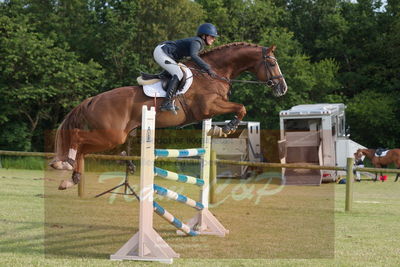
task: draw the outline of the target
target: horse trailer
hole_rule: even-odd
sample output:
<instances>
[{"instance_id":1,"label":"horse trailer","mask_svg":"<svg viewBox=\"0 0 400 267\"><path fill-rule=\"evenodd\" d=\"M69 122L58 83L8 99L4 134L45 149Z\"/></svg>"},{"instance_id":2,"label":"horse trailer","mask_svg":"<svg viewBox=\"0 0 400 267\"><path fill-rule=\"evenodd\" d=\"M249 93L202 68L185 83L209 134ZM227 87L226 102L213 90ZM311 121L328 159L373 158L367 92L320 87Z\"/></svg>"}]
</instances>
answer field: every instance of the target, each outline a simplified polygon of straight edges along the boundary
<instances>
[{"instance_id":1,"label":"horse trailer","mask_svg":"<svg viewBox=\"0 0 400 267\"><path fill-rule=\"evenodd\" d=\"M288 110L284 110L280 112L280 139L278 143L281 163L300 163L330 166L345 166L347 157L353 157L353 153L359 148L364 148L363 146L349 139L349 135L346 134L345 104L340 103L334 104L311 104L297 105ZM336 181L338 175L341 174L336 171L324 170L284 169L283 174L286 184L296 184L319 185L323 182L327 182Z\"/></svg>"},{"instance_id":2,"label":"horse trailer","mask_svg":"<svg viewBox=\"0 0 400 267\"><path fill-rule=\"evenodd\" d=\"M262 162L262 158L260 142L260 122L242 121L238 126L237 130L233 133L228 135L227 137L220 138L212 137L211 144L212 142L212 149L216 152L218 160L219 159L241 161ZM249 170L248 166L230 165L222 165L218 167L217 177L222 177L231 178L235 177L246 178L249 174ZM222 127L230 121L226 121L224 122L214 122L211 124Z\"/></svg>"}]
</instances>

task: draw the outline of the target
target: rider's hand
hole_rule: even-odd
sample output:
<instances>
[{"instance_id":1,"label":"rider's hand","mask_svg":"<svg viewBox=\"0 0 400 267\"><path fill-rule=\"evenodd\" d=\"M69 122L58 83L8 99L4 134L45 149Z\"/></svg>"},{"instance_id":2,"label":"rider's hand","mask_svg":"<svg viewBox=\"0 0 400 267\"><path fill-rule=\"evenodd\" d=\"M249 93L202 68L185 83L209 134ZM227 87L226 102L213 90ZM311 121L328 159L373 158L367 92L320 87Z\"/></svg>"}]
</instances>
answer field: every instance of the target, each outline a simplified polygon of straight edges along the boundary
<instances>
[{"instance_id":1,"label":"rider's hand","mask_svg":"<svg viewBox=\"0 0 400 267\"><path fill-rule=\"evenodd\" d=\"M207 73L213 78L214 78L218 77L216 73L211 69L207 70Z\"/></svg>"}]
</instances>

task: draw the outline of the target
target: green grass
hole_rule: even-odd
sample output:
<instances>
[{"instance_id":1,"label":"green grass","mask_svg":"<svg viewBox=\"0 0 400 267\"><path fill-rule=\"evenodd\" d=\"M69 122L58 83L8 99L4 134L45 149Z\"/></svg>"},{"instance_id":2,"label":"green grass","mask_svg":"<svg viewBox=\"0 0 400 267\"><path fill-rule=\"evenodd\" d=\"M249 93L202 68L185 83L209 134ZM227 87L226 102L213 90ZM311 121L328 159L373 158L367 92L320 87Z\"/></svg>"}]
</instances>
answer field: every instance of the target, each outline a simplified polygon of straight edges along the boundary
<instances>
[{"instance_id":1,"label":"green grass","mask_svg":"<svg viewBox=\"0 0 400 267\"><path fill-rule=\"evenodd\" d=\"M4 156L0 156L0 166L3 168L10 169L14 169L35 170L44 170L45 168L45 162L42 157L38 157L22 156L21 157L15 156L6 156L2 155Z\"/></svg>"},{"instance_id":2,"label":"green grass","mask_svg":"<svg viewBox=\"0 0 400 267\"><path fill-rule=\"evenodd\" d=\"M0 168L9 169L34 170L46 170L51 159L46 159L42 157L26 156L6 156L2 155L0 158ZM85 158L85 171L94 172L105 172L109 170L124 170L125 165L114 160L108 160L89 158ZM165 162L158 162L159 167L168 169L172 171L176 171L178 172L182 169L189 170L189 174L194 171L198 169L197 164L188 163L184 164L183 163ZM136 166L140 166L140 160L135 160L137 161L133 161Z\"/></svg>"},{"instance_id":3,"label":"green grass","mask_svg":"<svg viewBox=\"0 0 400 267\"><path fill-rule=\"evenodd\" d=\"M275 185L266 186L265 181L242 183L238 181L219 180L218 204L211 210L231 233L225 238L202 236L192 238L176 236L174 228L155 216L155 228L182 258L174 260L174 266L360 266L400 266L400 252L398 228L400 216L400 183L394 183L392 175L386 183L367 181L355 184L353 212L344 214L345 185L325 184L319 187L286 187L281 190ZM137 230L138 204L131 198L110 195L94 200L93 195L120 182L122 178L117 174L105 176L105 173L86 173L87 195L85 199L76 198L76 189L63 192L56 190L59 180L71 174L66 172L30 170L0 169L0 266L166 266L162 264L129 261L117 262L108 260L109 255L115 252ZM160 199L159 203L181 219L188 219L195 213L171 201ZM158 183L196 198L197 192L195 188L156 179ZM133 186L139 182L136 176L131 179ZM265 195L276 190L275 194Z\"/></svg>"}]
</instances>

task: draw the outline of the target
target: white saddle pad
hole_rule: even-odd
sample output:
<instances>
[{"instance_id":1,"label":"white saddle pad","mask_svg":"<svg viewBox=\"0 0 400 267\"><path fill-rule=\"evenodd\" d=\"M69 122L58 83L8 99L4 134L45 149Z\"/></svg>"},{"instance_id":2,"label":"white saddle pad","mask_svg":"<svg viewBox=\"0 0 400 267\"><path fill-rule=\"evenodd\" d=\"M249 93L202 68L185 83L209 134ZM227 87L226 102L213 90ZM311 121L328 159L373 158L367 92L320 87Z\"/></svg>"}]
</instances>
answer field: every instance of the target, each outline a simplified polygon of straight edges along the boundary
<instances>
[{"instance_id":1,"label":"white saddle pad","mask_svg":"<svg viewBox=\"0 0 400 267\"><path fill-rule=\"evenodd\" d=\"M382 150L381 155L377 155L375 152L375 157L385 157L389 150L385 150L387 151L383 151Z\"/></svg>"},{"instance_id":2,"label":"white saddle pad","mask_svg":"<svg viewBox=\"0 0 400 267\"><path fill-rule=\"evenodd\" d=\"M153 83L154 84L143 85L144 94L150 97L166 97L166 91L162 88L162 84L160 80L159 82ZM193 81L193 76L191 70L185 66L185 67L181 68L185 71L186 75L186 82L184 86L181 90L176 93L176 95L180 94L184 94L190 87Z\"/></svg>"}]
</instances>

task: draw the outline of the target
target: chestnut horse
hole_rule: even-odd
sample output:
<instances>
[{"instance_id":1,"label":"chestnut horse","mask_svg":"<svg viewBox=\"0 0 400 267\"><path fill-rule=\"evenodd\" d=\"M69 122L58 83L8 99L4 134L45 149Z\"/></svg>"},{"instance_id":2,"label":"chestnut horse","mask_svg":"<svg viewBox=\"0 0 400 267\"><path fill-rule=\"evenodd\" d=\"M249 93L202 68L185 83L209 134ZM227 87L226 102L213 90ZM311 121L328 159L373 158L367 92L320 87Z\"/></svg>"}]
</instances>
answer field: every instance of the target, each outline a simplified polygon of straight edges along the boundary
<instances>
[{"instance_id":1,"label":"chestnut horse","mask_svg":"<svg viewBox=\"0 0 400 267\"><path fill-rule=\"evenodd\" d=\"M388 150L388 151L385 156L377 156L375 155L376 151L375 149L358 149L354 155L354 156L356 160L360 159L363 155L370 159L372 164L376 168L380 168L384 167L385 169L388 164L393 163L396 165L397 169L400 169L400 149L394 149ZM396 183L400 174L398 173L395 179ZM377 172L375 176L375 182L377 179Z\"/></svg>"},{"instance_id":2,"label":"chestnut horse","mask_svg":"<svg viewBox=\"0 0 400 267\"><path fill-rule=\"evenodd\" d=\"M228 101L228 96L230 89L230 83L238 80L231 80L247 70L254 73L259 81L271 88L274 96L283 96L287 90L287 85L274 55L275 45L269 48L247 43L232 43L215 48L200 55L204 61L209 64L218 76L213 78L197 69L195 64L191 61L185 62L186 66L193 70L194 77L192 85L186 93L175 97L179 110L176 115L171 112L156 112L156 128L184 125L192 122L204 120L220 114L235 113L235 117L222 129L224 133L233 132L246 114L244 105ZM114 89L86 99L69 113L59 127L56 136L56 156L50 165L57 169L73 169L71 181L62 181L59 187L60 191L79 183L85 154L104 151L115 147L125 142L129 133L141 125L141 111L143 105L152 106L156 105L157 111L162 101L156 101L152 98L145 95L141 86L129 86Z\"/></svg>"}]
</instances>

